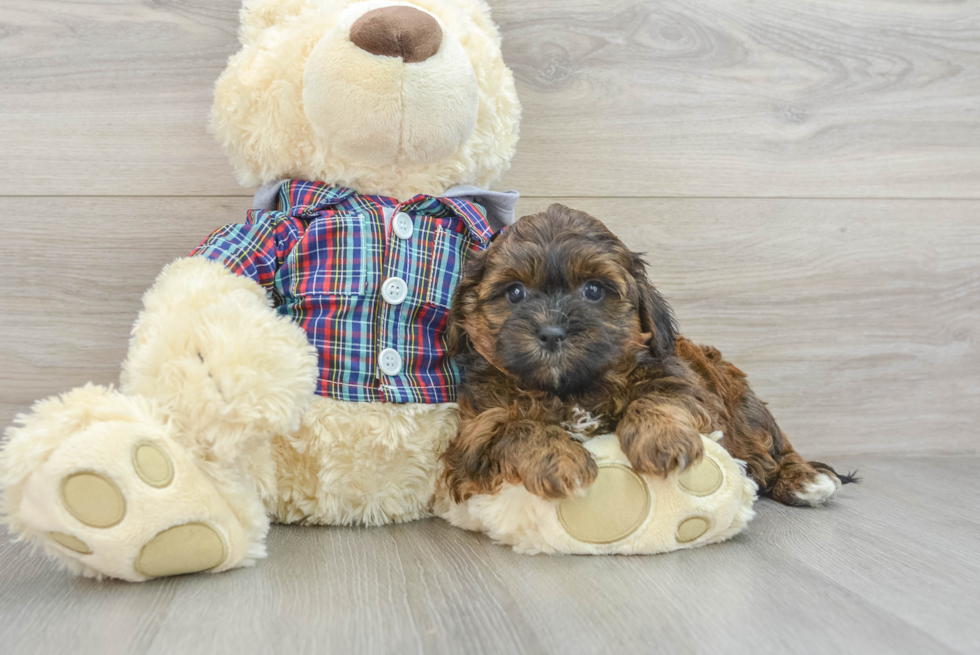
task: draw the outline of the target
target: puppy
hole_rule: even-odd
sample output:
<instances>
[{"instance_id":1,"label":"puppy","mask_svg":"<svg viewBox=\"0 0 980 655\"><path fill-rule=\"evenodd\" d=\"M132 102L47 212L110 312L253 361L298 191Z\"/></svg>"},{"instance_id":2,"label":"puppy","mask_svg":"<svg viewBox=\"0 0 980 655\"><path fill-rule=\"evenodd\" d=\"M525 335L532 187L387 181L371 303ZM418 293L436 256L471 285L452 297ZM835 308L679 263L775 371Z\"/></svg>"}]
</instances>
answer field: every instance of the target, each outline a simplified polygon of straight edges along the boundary
<instances>
[{"instance_id":1,"label":"puppy","mask_svg":"<svg viewBox=\"0 0 980 655\"><path fill-rule=\"evenodd\" d=\"M475 494L494 493L503 482L522 483L531 492L546 498L563 498L595 480L597 466L580 442L590 436L615 431L626 456L638 472L661 475L683 470L703 457L701 434L723 431L722 445L735 457L747 462L749 472L764 493L787 505L818 505L833 497L842 483L854 481L820 462L807 462L796 452L764 404L752 392L742 371L723 359L716 348L696 345L679 334L670 307L649 281L640 255L632 252L596 218L560 205L553 205L544 213L524 217L497 237L486 251L471 256L454 297L450 316L449 348L466 374L459 403L461 418L459 433L445 453L445 482L457 503Z\"/></svg>"}]
</instances>

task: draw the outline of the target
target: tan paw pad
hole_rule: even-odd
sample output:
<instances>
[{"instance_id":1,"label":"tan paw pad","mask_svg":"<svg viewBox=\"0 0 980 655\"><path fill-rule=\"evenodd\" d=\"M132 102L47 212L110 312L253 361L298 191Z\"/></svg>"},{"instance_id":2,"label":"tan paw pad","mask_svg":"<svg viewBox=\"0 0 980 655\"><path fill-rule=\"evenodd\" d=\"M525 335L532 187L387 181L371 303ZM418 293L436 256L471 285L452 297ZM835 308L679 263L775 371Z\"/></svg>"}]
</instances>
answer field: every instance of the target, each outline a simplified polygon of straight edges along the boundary
<instances>
[{"instance_id":1,"label":"tan paw pad","mask_svg":"<svg viewBox=\"0 0 980 655\"><path fill-rule=\"evenodd\" d=\"M603 544L619 541L634 533L644 522L650 513L651 499L647 484L635 471L621 464L599 465L598 475L583 497L565 499L558 506L558 519L565 531L573 538L584 543Z\"/></svg>"},{"instance_id":2,"label":"tan paw pad","mask_svg":"<svg viewBox=\"0 0 980 655\"><path fill-rule=\"evenodd\" d=\"M694 517L684 520L678 527L676 537L677 543L688 543L697 539L706 533L709 527L709 521L702 517Z\"/></svg>"},{"instance_id":3,"label":"tan paw pad","mask_svg":"<svg viewBox=\"0 0 980 655\"><path fill-rule=\"evenodd\" d=\"M173 480L174 470L170 457L158 446L151 443L145 442L137 445L133 451L133 466L138 476L148 485L159 488L166 487Z\"/></svg>"},{"instance_id":4,"label":"tan paw pad","mask_svg":"<svg viewBox=\"0 0 980 655\"><path fill-rule=\"evenodd\" d=\"M185 574L209 570L222 564L226 558L227 552L224 540L212 526L202 523L190 523L172 527L158 534L143 547L134 565L136 571L145 576L151 578Z\"/></svg>"},{"instance_id":5,"label":"tan paw pad","mask_svg":"<svg viewBox=\"0 0 980 655\"><path fill-rule=\"evenodd\" d=\"M93 472L79 472L64 478L61 487L61 494L64 505L72 516L85 525L98 528L107 528L118 524L126 514L126 501L117 485L107 477Z\"/></svg>"},{"instance_id":6,"label":"tan paw pad","mask_svg":"<svg viewBox=\"0 0 980 655\"><path fill-rule=\"evenodd\" d=\"M678 483L683 490L695 496L703 497L715 493L722 485L724 477L720 466L712 459L705 457L699 462L682 473L677 479Z\"/></svg>"},{"instance_id":7,"label":"tan paw pad","mask_svg":"<svg viewBox=\"0 0 980 655\"><path fill-rule=\"evenodd\" d=\"M87 555L92 553L91 549L81 540L73 536L64 533L56 532L49 532L48 537L60 545L68 549L81 554Z\"/></svg>"}]
</instances>

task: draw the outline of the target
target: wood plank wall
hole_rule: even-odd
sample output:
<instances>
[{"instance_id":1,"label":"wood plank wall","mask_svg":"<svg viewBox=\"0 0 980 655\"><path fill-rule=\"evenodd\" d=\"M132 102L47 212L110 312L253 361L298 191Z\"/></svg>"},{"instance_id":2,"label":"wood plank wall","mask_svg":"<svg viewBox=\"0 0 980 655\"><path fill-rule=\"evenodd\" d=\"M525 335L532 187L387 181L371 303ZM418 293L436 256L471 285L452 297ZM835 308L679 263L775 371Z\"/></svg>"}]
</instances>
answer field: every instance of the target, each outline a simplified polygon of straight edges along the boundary
<instances>
[{"instance_id":1,"label":"wood plank wall","mask_svg":"<svg viewBox=\"0 0 980 655\"><path fill-rule=\"evenodd\" d=\"M779 0L496 0L491 3L525 108L519 155L498 187L522 190L524 213L558 201L597 214L635 248L647 252L655 282L673 303L685 334L714 344L747 372L791 437L806 454L980 451L980 28L978 1ZM85 382L114 382L141 294L165 263L185 253L213 228L241 218L251 201L206 130L211 85L236 47L237 0L176 0L172 2L3 0L0 11L0 272L0 426L36 399Z\"/></svg>"}]
</instances>

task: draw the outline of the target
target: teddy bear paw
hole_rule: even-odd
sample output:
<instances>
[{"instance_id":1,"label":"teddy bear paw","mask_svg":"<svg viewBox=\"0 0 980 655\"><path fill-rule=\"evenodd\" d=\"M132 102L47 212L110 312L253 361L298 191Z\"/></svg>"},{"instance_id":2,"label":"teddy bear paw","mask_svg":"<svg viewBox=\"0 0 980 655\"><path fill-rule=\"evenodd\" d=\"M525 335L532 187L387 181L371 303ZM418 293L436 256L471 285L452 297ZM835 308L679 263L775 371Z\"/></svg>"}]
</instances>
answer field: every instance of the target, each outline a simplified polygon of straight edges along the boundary
<instances>
[{"instance_id":1,"label":"teddy bear paw","mask_svg":"<svg viewBox=\"0 0 980 655\"><path fill-rule=\"evenodd\" d=\"M215 478L205 474L195 457L173 437L171 424L158 415L128 416L121 420L97 420L76 433L67 435L14 491L18 498L8 519L14 529L42 543L46 551L73 570L94 577L104 576L134 581L204 571L220 571L249 563L265 554L262 542L268 523L260 502L253 493L235 493L230 472L213 471L226 494L219 493ZM18 450L4 453L8 465Z\"/></svg>"},{"instance_id":2,"label":"teddy bear paw","mask_svg":"<svg viewBox=\"0 0 980 655\"><path fill-rule=\"evenodd\" d=\"M575 539L584 543L605 544L620 541L637 531L649 517L653 503L649 488L642 476L629 467L618 463L608 463L599 466L599 475L583 496L566 500L558 505L558 518L566 532ZM676 477L676 484L683 493L698 497L709 497L721 488L724 478L721 468L714 460L706 457ZM678 544L691 543L707 533L712 524L711 518L706 516L690 516L683 519L676 528L675 537Z\"/></svg>"},{"instance_id":3,"label":"teddy bear paw","mask_svg":"<svg viewBox=\"0 0 980 655\"><path fill-rule=\"evenodd\" d=\"M600 462L597 479L583 496L563 500L557 507L557 520L566 534L576 541L618 551L617 545L640 531L655 536L656 546L638 543L629 547L627 552L667 551L722 539L739 530L751 516L751 504L755 491L754 484L733 468L730 479L721 463L723 458L731 460L712 439L704 439L706 450L704 458L681 473L666 477L643 475L617 460Z\"/></svg>"}]
</instances>

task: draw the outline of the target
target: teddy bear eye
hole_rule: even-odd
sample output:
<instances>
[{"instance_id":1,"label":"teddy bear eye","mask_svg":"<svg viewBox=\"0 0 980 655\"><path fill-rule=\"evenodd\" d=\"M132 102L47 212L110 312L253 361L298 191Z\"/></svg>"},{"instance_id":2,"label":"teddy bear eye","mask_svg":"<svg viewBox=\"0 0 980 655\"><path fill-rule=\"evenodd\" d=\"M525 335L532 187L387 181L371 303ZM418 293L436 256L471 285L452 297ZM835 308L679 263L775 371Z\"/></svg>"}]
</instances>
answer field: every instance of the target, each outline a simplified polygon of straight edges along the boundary
<instances>
[{"instance_id":1,"label":"teddy bear eye","mask_svg":"<svg viewBox=\"0 0 980 655\"><path fill-rule=\"evenodd\" d=\"M598 301L604 296L604 289L602 285L594 281L584 283L582 292L585 299L592 301Z\"/></svg>"},{"instance_id":2,"label":"teddy bear eye","mask_svg":"<svg viewBox=\"0 0 980 655\"><path fill-rule=\"evenodd\" d=\"M506 295L508 301L514 304L521 302L526 298L526 289L524 285L520 283L515 283L507 288Z\"/></svg>"}]
</instances>

